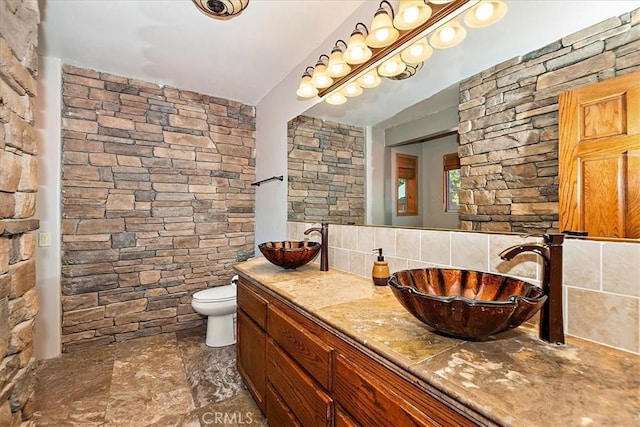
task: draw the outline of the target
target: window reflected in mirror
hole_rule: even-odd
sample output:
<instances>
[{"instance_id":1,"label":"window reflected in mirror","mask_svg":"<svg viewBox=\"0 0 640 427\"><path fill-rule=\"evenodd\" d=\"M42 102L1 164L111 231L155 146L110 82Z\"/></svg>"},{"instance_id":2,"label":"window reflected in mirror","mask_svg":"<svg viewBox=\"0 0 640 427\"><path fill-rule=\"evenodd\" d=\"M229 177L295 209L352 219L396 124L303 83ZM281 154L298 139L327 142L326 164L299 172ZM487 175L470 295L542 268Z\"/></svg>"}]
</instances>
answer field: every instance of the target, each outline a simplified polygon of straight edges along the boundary
<instances>
[{"instance_id":1,"label":"window reflected in mirror","mask_svg":"<svg viewBox=\"0 0 640 427\"><path fill-rule=\"evenodd\" d=\"M418 215L418 157L399 153L396 156L396 171L397 181L396 192L397 196L396 201L396 214L400 216Z\"/></svg>"},{"instance_id":2,"label":"window reflected in mirror","mask_svg":"<svg viewBox=\"0 0 640 427\"><path fill-rule=\"evenodd\" d=\"M444 186L444 206L445 212L459 212L459 193L461 185L460 168L460 161L457 153L450 153L443 156L443 166L444 176L443 180Z\"/></svg>"}]
</instances>

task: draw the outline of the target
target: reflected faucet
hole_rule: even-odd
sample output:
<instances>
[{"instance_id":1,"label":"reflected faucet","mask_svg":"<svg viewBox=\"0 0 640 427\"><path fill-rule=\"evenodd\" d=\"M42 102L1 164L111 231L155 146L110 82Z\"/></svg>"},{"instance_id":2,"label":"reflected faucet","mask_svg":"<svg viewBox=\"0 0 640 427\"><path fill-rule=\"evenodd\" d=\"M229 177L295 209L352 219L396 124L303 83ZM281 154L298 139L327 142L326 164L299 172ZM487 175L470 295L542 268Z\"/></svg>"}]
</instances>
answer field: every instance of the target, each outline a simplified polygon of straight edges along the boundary
<instances>
[{"instance_id":1,"label":"reflected faucet","mask_svg":"<svg viewBox=\"0 0 640 427\"><path fill-rule=\"evenodd\" d=\"M542 257L544 268L542 282L543 293L548 297L541 310L539 333L540 339L551 343L564 344L563 312L562 303L562 279L563 251L562 246L565 234L543 234L543 244L526 244L513 246L502 251L499 256L504 260L510 260L520 253L527 252L532 252Z\"/></svg>"},{"instance_id":2,"label":"reflected faucet","mask_svg":"<svg viewBox=\"0 0 640 427\"><path fill-rule=\"evenodd\" d=\"M329 244L328 237L328 223L321 223L321 227L313 227L308 229L304 231L304 235L307 235L312 232L317 232L321 233L321 244L320 267L320 271L328 271L328 248Z\"/></svg>"}]
</instances>

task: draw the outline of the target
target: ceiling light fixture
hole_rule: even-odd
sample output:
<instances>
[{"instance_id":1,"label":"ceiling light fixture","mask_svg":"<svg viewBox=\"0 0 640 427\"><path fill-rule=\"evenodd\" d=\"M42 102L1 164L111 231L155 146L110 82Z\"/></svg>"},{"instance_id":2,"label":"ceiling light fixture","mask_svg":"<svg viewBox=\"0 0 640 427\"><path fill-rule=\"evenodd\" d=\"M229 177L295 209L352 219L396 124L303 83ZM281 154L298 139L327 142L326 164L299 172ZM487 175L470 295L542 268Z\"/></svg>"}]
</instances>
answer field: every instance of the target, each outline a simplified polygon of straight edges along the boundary
<instances>
[{"instance_id":1,"label":"ceiling light fixture","mask_svg":"<svg viewBox=\"0 0 640 427\"><path fill-rule=\"evenodd\" d=\"M442 49L450 48L455 46L462 42L466 36L466 29L462 26L456 17L441 27L432 34L429 40L431 45L435 48Z\"/></svg>"},{"instance_id":2,"label":"ceiling light fixture","mask_svg":"<svg viewBox=\"0 0 640 427\"><path fill-rule=\"evenodd\" d=\"M398 7L398 12L393 21L393 25L400 30L408 30L424 23L432 15L432 10L430 6L426 4L424 0L400 0Z\"/></svg>"},{"instance_id":3,"label":"ceiling light fixture","mask_svg":"<svg viewBox=\"0 0 640 427\"><path fill-rule=\"evenodd\" d=\"M322 54L319 59L314 68L311 78L311 82L316 88L320 89L329 87L333 84L333 80L327 72L327 68L323 58L329 59L328 55Z\"/></svg>"},{"instance_id":4,"label":"ceiling light fixture","mask_svg":"<svg viewBox=\"0 0 640 427\"><path fill-rule=\"evenodd\" d=\"M464 23L471 28L480 28L489 26L500 20L506 14L507 6L504 2L500 1L482 0L467 12L464 17Z\"/></svg>"},{"instance_id":5,"label":"ceiling light fixture","mask_svg":"<svg viewBox=\"0 0 640 427\"><path fill-rule=\"evenodd\" d=\"M372 48L382 48L390 45L398 39L399 35L399 31L393 26L394 13L393 8L389 2L385 0L383 0L374 16L371 26L371 30L366 38L367 45ZM389 10L388 12L384 6L388 6Z\"/></svg>"},{"instance_id":6,"label":"ceiling light fixture","mask_svg":"<svg viewBox=\"0 0 640 427\"><path fill-rule=\"evenodd\" d=\"M329 61L327 67L327 74L331 77L341 77L347 74L351 71L351 67L347 64L343 57L343 52L339 45L340 43L344 45L346 51L347 45L343 40L338 40L335 45L329 57Z\"/></svg>"},{"instance_id":7,"label":"ceiling light fixture","mask_svg":"<svg viewBox=\"0 0 640 427\"><path fill-rule=\"evenodd\" d=\"M455 46L464 40L467 32L458 17L465 13L464 22L469 28L478 28L490 25L501 19L506 13L507 5L501 0L400 0L397 14L388 1L383 0L374 16L370 31L361 21L357 23L347 43L342 40L336 42L330 56L321 55L314 69L307 67L300 82L297 93L300 98L316 97L312 88L316 89L317 95L333 105L345 104L347 98L360 95L364 89L374 88L381 84L380 76L393 80L401 80L412 76L423 66L423 62L433 55L433 48L442 49Z\"/></svg>"},{"instance_id":8,"label":"ceiling light fixture","mask_svg":"<svg viewBox=\"0 0 640 427\"><path fill-rule=\"evenodd\" d=\"M365 24L359 22L352 33L348 42L347 47L342 57L350 64L362 64L369 60L372 56L372 52L366 43L365 34L368 34L368 30Z\"/></svg>"},{"instance_id":9,"label":"ceiling light fixture","mask_svg":"<svg viewBox=\"0 0 640 427\"><path fill-rule=\"evenodd\" d=\"M221 20L227 20L239 15L249 4L249 0L192 0L193 2L200 11L209 17Z\"/></svg>"},{"instance_id":10,"label":"ceiling light fixture","mask_svg":"<svg viewBox=\"0 0 640 427\"><path fill-rule=\"evenodd\" d=\"M300 82L299 87L296 93L299 97L304 98L310 98L318 95L318 89L313 85L312 81L312 77L313 67L308 66L305 71Z\"/></svg>"}]
</instances>

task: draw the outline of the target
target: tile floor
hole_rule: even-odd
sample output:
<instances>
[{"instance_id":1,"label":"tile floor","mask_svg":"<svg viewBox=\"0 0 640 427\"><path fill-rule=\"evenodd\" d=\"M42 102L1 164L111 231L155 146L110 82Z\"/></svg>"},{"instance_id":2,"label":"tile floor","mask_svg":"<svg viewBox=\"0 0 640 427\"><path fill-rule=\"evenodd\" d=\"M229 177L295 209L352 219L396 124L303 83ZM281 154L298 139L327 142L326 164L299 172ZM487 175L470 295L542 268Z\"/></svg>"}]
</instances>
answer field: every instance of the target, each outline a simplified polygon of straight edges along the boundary
<instances>
[{"instance_id":1,"label":"tile floor","mask_svg":"<svg viewBox=\"0 0 640 427\"><path fill-rule=\"evenodd\" d=\"M43 362L39 369L36 391L35 425L50 426L194 426L267 426L266 422L242 382L236 369L235 346L210 348L205 345L205 329L197 329L136 339L112 345L85 349Z\"/></svg>"}]
</instances>

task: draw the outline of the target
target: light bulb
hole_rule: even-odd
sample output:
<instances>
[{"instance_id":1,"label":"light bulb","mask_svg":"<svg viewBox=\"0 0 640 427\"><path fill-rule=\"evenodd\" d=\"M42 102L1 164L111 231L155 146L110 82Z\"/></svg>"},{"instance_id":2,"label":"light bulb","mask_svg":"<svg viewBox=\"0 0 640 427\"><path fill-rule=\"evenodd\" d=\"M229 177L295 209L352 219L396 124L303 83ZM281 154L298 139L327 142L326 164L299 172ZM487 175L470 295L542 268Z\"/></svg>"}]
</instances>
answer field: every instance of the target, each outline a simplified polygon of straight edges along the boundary
<instances>
[{"instance_id":1,"label":"light bulb","mask_svg":"<svg viewBox=\"0 0 640 427\"><path fill-rule=\"evenodd\" d=\"M305 98L309 98L317 95L318 91L311 82L311 78L309 75L305 75L301 80L299 87L296 93L300 97Z\"/></svg>"},{"instance_id":2,"label":"light bulb","mask_svg":"<svg viewBox=\"0 0 640 427\"><path fill-rule=\"evenodd\" d=\"M403 13L403 18L406 23L414 23L418 18L420 13L417 7L415 6L410 6L405 9Z\"/></svg>"},{"instance_id":3,"label":"light bulb","mask_svg":"<svg viewBox=\"0 0 640 427\"><path fill-rule=\"evenodd\" d=\"M478 7L475 12L476 17L480 21L485 21L489 19L490 19L494 12L494 5L491 3L487 2L480 5Z\"/></svg>"},{"instance_id":4,"label":"light bulb","mask_svg":"<svg viewBox=\"0 0 640 427\"><path fill-rule=\"evenodd\" d=\"M445 27L447 28L444 28L440 31L439 36L440 40L444 43L448 43L450 42L454 39L455 35L455 29L450 27Z\"/></svg>"},{"instance_id":5,"label":"light bulb","mask_svg":"<svg viewBox=\"0 0 640 427\"><path fill-rule=\"evenodd\" d=\"M378 41L382 42L386 40L389 36L390 32L386 27L375 32L375 37Z\"/></svg>"},{"instance_id":6,"label":"light bulb","mask_svg":"<svg viewBox=\"0 0 640 427\"><path fill-rule=\"evenodd\" d=\"M325 65L321 63L317 63L315 68L312 74L311 83L317 88L324 88L329 87L333 83L333 79L327 74Z\"/></svg>"},{"instance_id":7,"label":"light bulb","mask_svg":"<svg viewBox=\"0 0 640 427\"><path fill-rule=\"evenodd\" d=\"M386 77L392 77L402 73L406 68L406 64L401 60L400 55L396 55L391 58L382 64L378 70L380 75Z\"/></svg>"},{"instance_id":8,"label":"light bulb","mask_svg":"<svg viewBox=\"0 0 640 427\"><path fill-rule=\"evenodd\" d=\"M364 49L361 47L354 47L351 51L351 56L355 59L362 59L364 56Z\"/></svg>"},{"instance_id":9,"label":"light bulb","mask_svg":"<svg viewBox=\"0 0 640 427\"><path fill-rule=\"evenodd\" d=\"M399 66L397 62L390 62L385 65L385 71L390 74L392 74L396 72L398 70Z\"/></svg>"},{"instance_id":10,"label":"light bulb","mask_svg":"<svg viewBox=\"0 0 640 427\"><path fill-rule=\"evenodd\" d=\"M335 92L326 98L326 102L332 105L340 105L346 103L347 99L344 95L339 92Z\"/></svg>"},{"instance_id":11,"label":"light bulb","mask_svg":"<svg viewBox=\"0 0 640 427\"><path fill-rule=\"evenodd\" d=\"M381 80L378 74L376 69L374 68L362 76L358 81L361 87L366 88L372 88L376 87L381 84Z\"/></svg>"},{"instance_id":12,"label":"light bulb","mask_svg":"<svg viewBox=\"0 0 640 427\"><path fill-rule=\"evenodd\" d=\"M343 90L343 94L348 97L353 97L361 95L363 93L363 89L355 82L350 82Z\"/></svg>"},{"instance_id":13,"label":"light bulb","mask_svg":"<svg viewBox=\"0 0 640 427\"><path fill-rule=\"evenodd\" d=\"M422 44L415 44L409 47L409 54L413 57L419 57L424 51L424 45Z\"/></svg>"}]
</instances>

